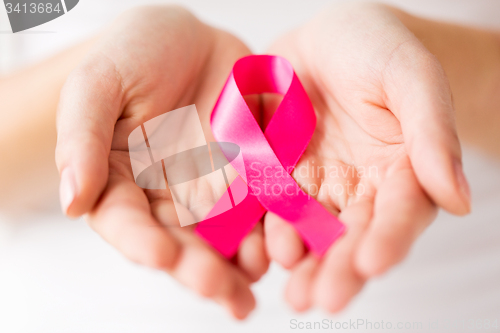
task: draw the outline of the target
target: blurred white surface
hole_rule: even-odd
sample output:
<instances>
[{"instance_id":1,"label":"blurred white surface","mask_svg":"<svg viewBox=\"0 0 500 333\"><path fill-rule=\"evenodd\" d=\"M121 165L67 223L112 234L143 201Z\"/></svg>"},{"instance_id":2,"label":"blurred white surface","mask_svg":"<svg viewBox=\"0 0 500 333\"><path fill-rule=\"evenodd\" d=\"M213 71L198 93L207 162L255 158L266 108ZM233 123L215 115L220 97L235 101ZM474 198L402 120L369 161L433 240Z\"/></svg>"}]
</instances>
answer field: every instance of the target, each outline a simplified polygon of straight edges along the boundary
<instances>
[{"instance_id":1,"label":"blurred white surface","mask_svg":"<svg viewBox=\"0 0 500 333\"><path fill-rule=\"evenodd\" d=\"M243 324L232 320L217 306L194 295L165 274L140 267L128 262L90 230L82 221L69 221L57 213L27 217L14 222L5 217L0 223L0 332L44 333L69 332L275 332L297 331L290 328L290 320L317 321L330 317L323 312L313 311L299 315L290 310L282 298L288 273L275 266L255 287L259 305L254 314ZM364 319L372 320L423 322L425 329L430 321L482 319L500 320L500 163L470 150L465 155L466 174L470 177L473 194L473 214L461 219L443 213L418 241L408 260L385 276L370 283L345 312L332 318L337 321ZM0 70L6 72L34 62L76 42L97 31L123 10L147 2L135 0L83 0L70 14L21 34L6 34L5 13L0 10ZM205 21L231 31L248 43L257 52L262 52L280 34L307 20L323 7L335 1L274 1L186 0L181 2ZM468 1L464 0L433 1L429 0L395 1L399 5L416 13L484 26L499 27L500 2L495 0ZM146 3L164 3L168 1L149 1Z\"/></svg>"}]
</instances>

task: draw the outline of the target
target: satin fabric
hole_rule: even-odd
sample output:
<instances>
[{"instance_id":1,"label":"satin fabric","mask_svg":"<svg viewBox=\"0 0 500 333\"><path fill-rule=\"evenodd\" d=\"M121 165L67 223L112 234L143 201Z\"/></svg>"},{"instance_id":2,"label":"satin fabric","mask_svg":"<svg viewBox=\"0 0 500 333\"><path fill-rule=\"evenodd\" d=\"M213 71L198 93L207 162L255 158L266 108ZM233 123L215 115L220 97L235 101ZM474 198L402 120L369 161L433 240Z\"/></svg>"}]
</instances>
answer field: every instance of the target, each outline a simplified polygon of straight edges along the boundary
<instances>
[{"instance_id":1,"label":"satin fabric","mask_svg":"<svg viewBox=\"0 0 500 333\"><path fill-rule=\"evenodd\" d=\"M314 132L316 121L314 109L303 87L289 62L282 57L266 55L253 55L242 58L236 62L215 106L211 118L211 127L216 140L220 142L231 142L240 146L243 157L244 166L236 163L231 164L249 187L248 194L243 201L232 209L217 216L208 218L197 225L196 233L227 258L232 257L236 252L240 243L267 211L275 213L290 223L302 238L307 247L318 256L322 256L334 241L344 233L345 226L312 197L304 193L289 174L305 150ZM242 96L263 93L277 93L283 95L283 99L263 133Z\"/></svg>"}]
</instances>

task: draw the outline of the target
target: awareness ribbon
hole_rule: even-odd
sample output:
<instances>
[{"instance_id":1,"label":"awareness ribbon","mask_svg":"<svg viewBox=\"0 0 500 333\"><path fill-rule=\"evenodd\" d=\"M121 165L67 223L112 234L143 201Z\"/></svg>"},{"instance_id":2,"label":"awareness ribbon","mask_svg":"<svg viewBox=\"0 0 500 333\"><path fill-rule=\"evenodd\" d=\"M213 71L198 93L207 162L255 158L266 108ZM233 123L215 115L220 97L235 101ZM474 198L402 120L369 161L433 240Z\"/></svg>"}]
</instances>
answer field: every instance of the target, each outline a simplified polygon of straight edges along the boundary
<instances>
[{"instance_id":1,"label":"awareness ribbon","mask_svg":"<svg viewBox=\"0 0 500 333\"><path fill-rule=\"evenodd\" d=\"M244 166L235 162L231 162L232 166L247 183L239 182L245 186L249 185L247 197L233 208L219 215L207 218L196 226L196 233L227 258L232 257L236 252L240 243L267 211L273 212L290 223L301 237L308 248L318 256L322 256L334 241L343 234L345 227L340 221L313 198L303 192L289 173L293 169L306 148L313 134L316 124L316 118L313 106L290 63L282 57L266 55L253 55L242 58L236 62L215 106L211 116L211 125L214 136L218 142L231 142L240 145ZM263 93L277 93L283 95L283 99L263 132L242 96ZM238 177L228 189L238 185Z\"/></svg>"}]
</instances>

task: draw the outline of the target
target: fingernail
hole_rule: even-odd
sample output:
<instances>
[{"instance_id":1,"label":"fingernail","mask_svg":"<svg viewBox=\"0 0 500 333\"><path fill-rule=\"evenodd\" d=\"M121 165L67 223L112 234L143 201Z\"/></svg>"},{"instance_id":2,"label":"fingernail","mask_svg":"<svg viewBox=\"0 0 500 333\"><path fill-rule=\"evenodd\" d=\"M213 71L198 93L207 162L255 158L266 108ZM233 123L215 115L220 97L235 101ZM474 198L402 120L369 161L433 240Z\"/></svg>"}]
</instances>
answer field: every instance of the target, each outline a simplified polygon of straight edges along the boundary
<instances>
[{"instance_id":1,"label":"fingernail","mask_svg":"<svg viewBox=\"0 0 500 333\"><path fill-rule=\"evenodd\" d=\"M469 210L470 209L471 203L471 193L469 184L467 180L463 171L462 163L459 161L455 161L455 175L460 188L461 193L464 198L465 198L468 205Z\"/></svg>"},{"instance_id":2,"label":"fingernail","mask_svg":"<svg viewBox=\"0 0 500 333\"><path fill-rule=\"evenodd\" d=\"M248 316L248 315L255 307L255 300L251 292L248 288L238 288L234 296L233 313L235 317L239 319L243 319Z\"/></svg>"},{"instance_id":3,"label":"fingernail","mask_svg":"<svg viewBox=\"0 0 500 333\"><path fill-rule=\"evenodd\" d=\"M76 183L75 178L73 172L71 168L67 167L63 171L61 175L60 188L60 200L63 213L67 214L68 209L74 200L77 191L76 188Z\"/></svg>"}]
</instances>

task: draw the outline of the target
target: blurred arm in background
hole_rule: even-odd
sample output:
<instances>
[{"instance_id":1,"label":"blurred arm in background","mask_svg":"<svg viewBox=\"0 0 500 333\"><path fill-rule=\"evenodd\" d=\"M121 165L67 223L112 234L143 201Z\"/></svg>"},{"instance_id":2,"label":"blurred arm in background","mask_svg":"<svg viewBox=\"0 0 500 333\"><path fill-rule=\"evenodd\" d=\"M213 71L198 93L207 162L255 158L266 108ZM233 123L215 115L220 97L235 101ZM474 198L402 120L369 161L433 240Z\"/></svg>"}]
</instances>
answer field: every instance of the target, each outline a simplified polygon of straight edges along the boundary
<instances>
[{"instance_id":1,"label":"blurred arm in background","mask_svg":"<svg viewBox=\"0 0 500 333\"><path fill-rule=\"evenodd\" d=\"M390 8L402 22L424 45L432 53L437 57L444 69L450 83L456 113L458 132L461 140L482 150L500 157L500 32L459 25L451 23L433 21L411 15L395 8Z\"/></svg>"},{"instance_id":2,"label":"blurred arm in background","mask_svg":"<svg viewBox=\"0 0 500 333\"><path fill-rule=\"evenodd\" d=\"M55 117L61 89L68 75L82 60L96 40L92 39L75 46L51 58L36 65L16 72L0 79L0 210L24 209L28 207L39 208L52 204L57 197L58 181L58 174L54 159L54 155L56 140L56 126Z\"/></svg>"}]
</instances>

